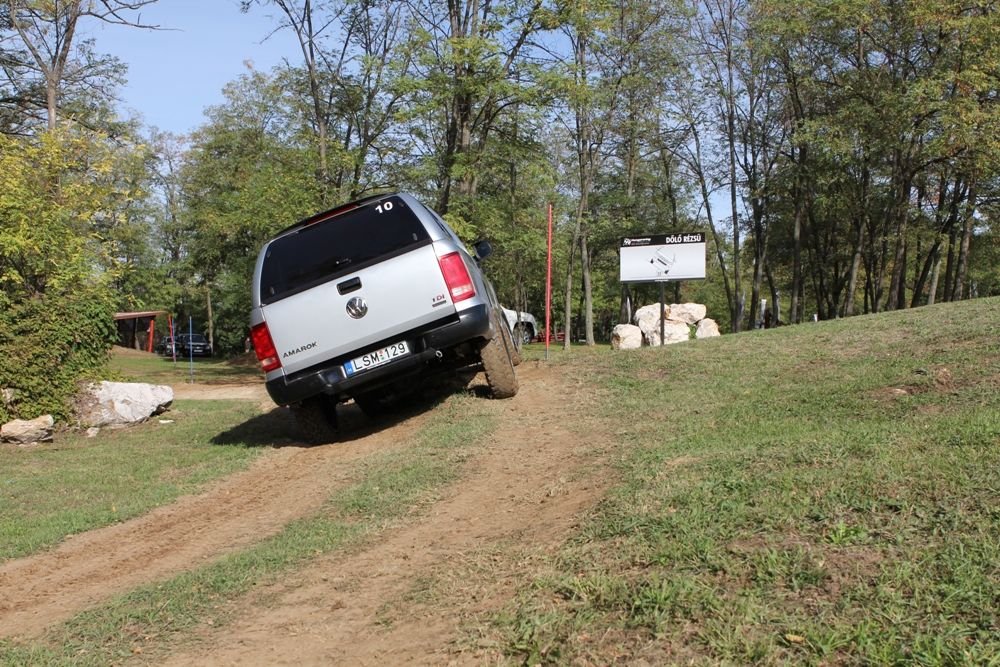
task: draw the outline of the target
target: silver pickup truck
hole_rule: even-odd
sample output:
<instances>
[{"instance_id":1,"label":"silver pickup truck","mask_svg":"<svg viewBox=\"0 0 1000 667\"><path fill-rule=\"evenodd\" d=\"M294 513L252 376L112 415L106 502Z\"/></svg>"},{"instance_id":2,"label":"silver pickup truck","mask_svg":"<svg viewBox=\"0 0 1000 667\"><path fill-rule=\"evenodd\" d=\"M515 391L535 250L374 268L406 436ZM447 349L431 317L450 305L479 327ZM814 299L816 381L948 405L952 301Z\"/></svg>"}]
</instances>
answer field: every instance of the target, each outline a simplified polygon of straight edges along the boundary
<instances>
[{"instance_id":1,"label":"silver pickup truck","mask_svg":"<svg viewBox=\"0 0 1000 667\"><path fill-rule=\"evenodd\" d=\"M406 193L369 197L317 214L286 229L265 244L257 259L252 285L251 340L265 374L267 392L277 404L292 406L307 440L327 442L336 436L336 404L353 399L366 412L374 412L386 395L431 373L483 369L493 398L511 398L519 389L513 366L517 357L509 327L478 262L489 253L488 244L478 244L474 258L442 218Z\"/></svg>"}]
</instances>

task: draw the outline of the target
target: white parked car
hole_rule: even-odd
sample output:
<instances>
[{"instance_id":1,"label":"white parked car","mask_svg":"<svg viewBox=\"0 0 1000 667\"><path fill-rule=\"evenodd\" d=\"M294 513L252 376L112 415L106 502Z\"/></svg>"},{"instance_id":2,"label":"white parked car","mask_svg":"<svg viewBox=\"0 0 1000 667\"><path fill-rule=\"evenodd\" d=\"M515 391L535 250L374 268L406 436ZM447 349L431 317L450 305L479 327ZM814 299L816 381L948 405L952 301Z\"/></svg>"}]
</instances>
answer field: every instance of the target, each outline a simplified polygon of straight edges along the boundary
<instances>
[{"instance_id":1,"label":"white parked car","mask_svg":"<svg viewBox=\"0 0 1000 667\"><path fill-rule=\"evenodd\" d=\"M502 310L512 333L515 339L521 343L527 343L533 341L538 331L536 319L532 314L522 311L515 311L504 307Z\"/></svg>"}]
</instances>

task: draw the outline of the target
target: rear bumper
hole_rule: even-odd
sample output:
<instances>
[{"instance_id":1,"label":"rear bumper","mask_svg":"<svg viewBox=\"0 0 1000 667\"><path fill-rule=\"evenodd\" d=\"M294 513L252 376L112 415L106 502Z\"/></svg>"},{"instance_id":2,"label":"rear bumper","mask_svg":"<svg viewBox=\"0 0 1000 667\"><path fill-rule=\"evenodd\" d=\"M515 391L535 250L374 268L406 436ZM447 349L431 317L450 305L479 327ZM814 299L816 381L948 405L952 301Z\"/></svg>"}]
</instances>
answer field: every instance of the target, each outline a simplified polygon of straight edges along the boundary
<instances>
[{"instance_id":1,"label":"rear bumper","mask_svg":"<svg viewBox=\"0 0 1000 667\"><path fill-rule=\"evenodd\" d=\"M322 393L343 400L363 389L373 388L412 373L418 373L430 362L438 359L440 354L463 343L493 337L489 304L484 304L470 308L444 320L382 341L288 376L282 376L266 382L267 391L274 402L280 405L294 404ZM399 360L349 376L343 371L343 364L350 359L401 340L406 340L412 353Z\"/></svg>"}]
</instances>

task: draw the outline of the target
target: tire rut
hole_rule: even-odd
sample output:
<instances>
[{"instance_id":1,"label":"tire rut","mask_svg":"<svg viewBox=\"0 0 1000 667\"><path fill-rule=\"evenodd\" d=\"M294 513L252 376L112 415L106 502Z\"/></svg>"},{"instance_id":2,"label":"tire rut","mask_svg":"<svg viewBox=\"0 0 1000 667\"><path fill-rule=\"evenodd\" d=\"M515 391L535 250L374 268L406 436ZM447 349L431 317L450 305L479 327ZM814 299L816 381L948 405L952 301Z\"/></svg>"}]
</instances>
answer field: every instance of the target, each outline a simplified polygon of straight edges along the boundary
<instances>
[{"instance_id":1,"label":"tire rut","mask_svg":"<svg viewBox=\"0 0 1000 667\"><path fill-rule=\"evenodd\" d=\"M101 601L143 585L198 567L278 533L285 525L318 510L336 488L350 481L343 473L344 465L375 452L403 446L425 419L419 415L347 442L312 448L287 446L264 454L246 470L229 477L201 493L185 497L135 519L69 537L50 551L0 564L0 637L34 638L44 630Z\"/></svg>"},{"instance_id":2,"label":"tire rut","mask_svg":"<svg viewBox=\"0 0 1000 667\"><path fill-rule=\"evenodd\" d=\"M541 557L560 544L577 525L578 517L598 501L609 482L603 466L595 465L608 439L598 432L581 441L579 426L570 421L587 413L585 407L567 410L568 402L580 398L567 379L548 369L520 367L521 391L515 398L493 404L505 418L490 442L470 462L460 481L445 491L427 515L391 529L375 543L359 552L324 556L275 587L237 605L233 614L238 620L219 629L205 628L197 636L199 644L177 655L157 658L157 663L173 665L312 664L448 664L493 662L498 656L462 645L463 625L505 603L528 575L523 563ZM430 581L439 600L424 604L414 600L413 590Z\"/></svg>"}]
</instances>

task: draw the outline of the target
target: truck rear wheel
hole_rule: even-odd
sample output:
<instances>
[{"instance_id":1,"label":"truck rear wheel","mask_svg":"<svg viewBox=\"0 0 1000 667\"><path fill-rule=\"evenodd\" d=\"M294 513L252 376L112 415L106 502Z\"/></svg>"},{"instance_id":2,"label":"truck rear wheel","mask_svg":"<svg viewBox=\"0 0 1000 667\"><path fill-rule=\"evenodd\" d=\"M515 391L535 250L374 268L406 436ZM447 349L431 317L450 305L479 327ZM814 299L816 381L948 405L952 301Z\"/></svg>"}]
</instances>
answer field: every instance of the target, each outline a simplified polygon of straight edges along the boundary
<instances>
[{"instance_id":1,"label":"truck rear wheel","mask_svg":"<svg viewBox=\"0 0 1000 667\"><path fill-rule=\"evenodd\" d=\"M336 440L338 433L337 425L336 402L328 396L317 396L305 400L299 405L292 408L299 429L304 440L310 444L326 444Z\"/></svg>"},{"instance_id":2,"label":"truck rear wheel","mask_svg":"<svg viewBox=\"0 0 1000 667\"><path fill-rule=\"evenodd\" d=\"M502 326L502 330L504 339L504 343L510 355L512 364L515 367L521 364L522 360L520 345L516 340L509 327L510 326Z\"/></svg>"},{"instance_id":3,"label":"truck rear wheel","mask_svg":"<svg viewBox=\"0 0 1000 667\"><path fill-rule=\"evenodd\" d=\"M501 399L514 397L518 390L518 385L511 357L505 343L505 336L502 332L507 329L494 315L494 326L498 333L481 349L480 353L488 385L493 398Z\"/></svg>"},{"instance_id":4,"label":"truck rear wheel","mask_svg":"<svg viewBox=\"0 0 1000 667\"><path fill-rule=\"evenodd\" d=\"M518 340L521 345L531 343L534 339L535 336L533 328L530 324L523 322L515 326L514 336L516 340Z\"/></svg>"}]
</instances>

